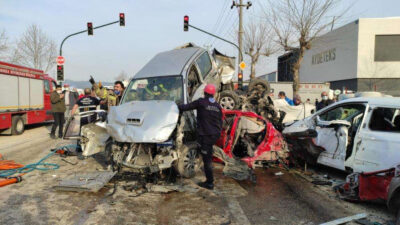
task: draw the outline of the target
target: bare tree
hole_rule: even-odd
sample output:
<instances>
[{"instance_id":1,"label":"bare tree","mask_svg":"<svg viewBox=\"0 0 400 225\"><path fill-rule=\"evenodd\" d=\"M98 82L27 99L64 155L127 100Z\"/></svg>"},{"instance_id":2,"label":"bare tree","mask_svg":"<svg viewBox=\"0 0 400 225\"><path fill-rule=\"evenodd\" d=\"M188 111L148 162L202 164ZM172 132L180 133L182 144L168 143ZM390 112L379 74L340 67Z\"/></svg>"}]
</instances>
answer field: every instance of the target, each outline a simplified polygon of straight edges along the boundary
<instances>
[{"instance_id":1,"label":"bare tree","mask_svg":"<svg viewBox=\"0 0 400 225\"><path fill-rule=\"evenodd\" d=\"M128 79L128 75L123 69L116 78L115 76L115 80L119 81L123 81Z\"/></svg>"},{"instance_id":2,"label":"bare tree","mask_svg":"<svg viewBox=\"0 0 400 225\"><path fill-rule=\"evenodd\" d=\"M245 54L249 55L251 59L251 70L250 79L255 78L255 67L258 61L260 56L265 56L267 57L274 53L278 50L274 41L273 34L273 30L266 25L265 21L264 23L260 22L256 23L252 22L253 23L249 23L245 29L244 36L244 48Z\"/></svg>"},{"instance_id":3,"label":"bare tree","mask_svg":"<svg viewBox=\"0 0 400 225\"><path fill-rule=\"evenodd\" d=\"M37 25L34 24L29 26L20 39L17 40L15 49L12 53L11 58L11 62L43 70L47 73L55 66L56 62L57 51L55 42L46 35Z\"/></svg>"},{"instance_id":4,"label":"bare tree","mask_svg":"<svg viewBox=\"0 0 400 225\"><path fill-rule=\"evenodd\" d=\"M299 70L306 50L311 48L312 41L324 32L329 30L333 22L333 20L328 15L334 11L337 13L337 8L335 8L342 0L276 0L272 1L269 1L268 12L264 10L272 27L276 34L278 43L282 46L285 51L298 51L298 57L293 66L293 93L294 95L298 94L299 82ZM335 16L335 20L340 19L347 10L344 10Z\"/></svg>"},{"instance_id":5,"label":"bare tree","mask_svg":"<svg viewBox=\"0 0 400 225\"><path fill-rule=\"evenodd\" d=\"M5 58L8 50L9 48L8 42L8 38L6 34L5 30L1 30L3 31L0 31L0 59L3 58Z\"/></svg>"}]
</instances>

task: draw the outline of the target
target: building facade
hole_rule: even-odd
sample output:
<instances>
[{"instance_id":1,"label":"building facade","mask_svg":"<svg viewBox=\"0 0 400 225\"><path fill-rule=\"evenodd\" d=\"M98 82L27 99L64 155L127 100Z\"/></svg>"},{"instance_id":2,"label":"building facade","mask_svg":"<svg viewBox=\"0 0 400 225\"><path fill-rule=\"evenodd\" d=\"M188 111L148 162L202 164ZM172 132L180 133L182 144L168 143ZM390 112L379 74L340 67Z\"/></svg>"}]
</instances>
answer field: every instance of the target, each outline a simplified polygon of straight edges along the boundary
<instances>
[{"instance_id":1,"label":"building facade","mask_svg":"<svg viewBox=\"0 0 400 225\"><path fill-rule=\"evenodd\" d=\"M400 96L400 17L394 18L363 18L336 29L317 38L312 44L311 48L305 52L304 58L300 68L300 82L330 82L332 89L345 89L359 91L377 91L396 96ZM278 74L280 73L278 61Z\"/></svg>"}]
</instances>

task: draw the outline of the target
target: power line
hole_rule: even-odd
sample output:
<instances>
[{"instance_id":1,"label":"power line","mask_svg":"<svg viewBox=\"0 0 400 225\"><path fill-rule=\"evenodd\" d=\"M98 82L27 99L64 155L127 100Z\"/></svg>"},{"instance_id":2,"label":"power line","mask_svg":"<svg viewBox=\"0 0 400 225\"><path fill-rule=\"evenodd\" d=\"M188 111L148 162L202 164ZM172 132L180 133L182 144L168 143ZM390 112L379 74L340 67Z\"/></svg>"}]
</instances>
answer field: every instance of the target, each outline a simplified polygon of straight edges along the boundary
<instances>
[{"instance_id":1,"label":"power line","mask_svg":"<svg viewBox=\"0 0 400 225\"><path fill-rule=\"evenodd\" d=\"M228 10L227 11L227 6L229 2L229 0L225 0L224 4L223 4L219 15L217 20L212 29L212 33L215 33L223 17ZM213 39L213 37L209 37L207 41L207 43L209 43L210 44Z\"/></svg>"},{"instance_id":2,"label":"power line","mask_svg":"<svg viewBox=\"0 0 400 225\"><path fill-rule=\"evenodd\" d=\"M231 15L230 11L227 10L228 13L223 18L221 21L220 26L219 25L214 33L216 33L220 34L222 32L217 32L224 28L228 21L230 21L231 17L232 19L232 13ZM215 43L216 39L217 38L213 38L212 41L213 42L209 44L213 45Z\"/></svg>"}]
</instances>

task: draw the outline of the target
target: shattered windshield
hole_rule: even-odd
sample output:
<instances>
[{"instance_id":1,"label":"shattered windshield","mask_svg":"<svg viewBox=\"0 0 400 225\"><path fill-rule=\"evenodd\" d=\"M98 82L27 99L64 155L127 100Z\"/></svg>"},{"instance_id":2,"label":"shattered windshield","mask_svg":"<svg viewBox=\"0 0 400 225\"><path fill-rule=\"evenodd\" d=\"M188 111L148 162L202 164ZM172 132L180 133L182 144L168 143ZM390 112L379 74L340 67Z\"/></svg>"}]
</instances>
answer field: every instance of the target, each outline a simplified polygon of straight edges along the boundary
<instances>
[{"instance_id":1,"label":"shattered windshield","mask_svg":"<svg viewBox=\"0 0 400 225\"><path fill-rule=\"evenodd\" d=\"M127 102L134 101L139 101L162 100L168 100L176 102L176 104L183 103L183 87L182 76L170 76L166 77L153 77L149 78L133 79L130 83L128 87L125 91L125 95L122 101L122 104Z\"/></svg>"}]
</instances>

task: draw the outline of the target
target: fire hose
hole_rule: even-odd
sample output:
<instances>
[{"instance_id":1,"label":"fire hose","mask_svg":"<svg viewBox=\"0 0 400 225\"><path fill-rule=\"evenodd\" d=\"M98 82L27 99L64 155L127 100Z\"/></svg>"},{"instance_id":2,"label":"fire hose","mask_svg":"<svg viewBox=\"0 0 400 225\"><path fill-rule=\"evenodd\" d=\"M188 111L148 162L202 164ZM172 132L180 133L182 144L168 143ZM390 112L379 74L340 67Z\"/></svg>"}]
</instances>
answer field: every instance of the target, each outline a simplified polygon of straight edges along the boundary
<instances>
[{"instance_id":1,"label":"fire hose","mask_svg":"<svg viewBox=\"0 0 400 225\"><path fill-rule=\"evenodd\" d=\"M36 170L45 171L50 170L54 170L59 168L59 165L54 163L45 163L44 161L53 155L56 154L56 151L52 151L36 163L28 164L24 166L25 165L15 163L13 160L3 160L3 158L1 154L0 155L0 178L4 178L0 180L0 187L15 183L21 182L22 180L22 176L32 171Z\"/></svg>"}]
</instances>

